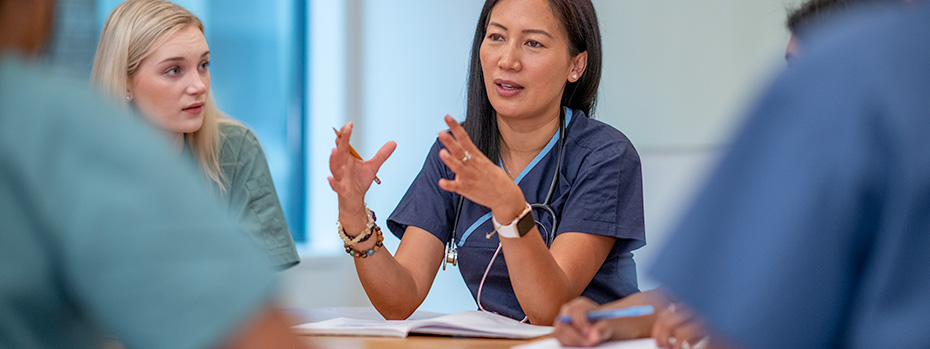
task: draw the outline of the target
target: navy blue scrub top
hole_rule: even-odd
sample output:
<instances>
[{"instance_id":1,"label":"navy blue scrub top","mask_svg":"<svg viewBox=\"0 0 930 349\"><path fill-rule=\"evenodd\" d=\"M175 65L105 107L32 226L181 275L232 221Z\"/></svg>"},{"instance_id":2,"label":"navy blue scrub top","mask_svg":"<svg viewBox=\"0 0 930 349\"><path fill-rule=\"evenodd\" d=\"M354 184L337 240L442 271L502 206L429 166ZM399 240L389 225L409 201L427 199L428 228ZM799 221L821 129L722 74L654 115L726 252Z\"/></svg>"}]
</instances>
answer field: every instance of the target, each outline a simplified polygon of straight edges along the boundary
<instances>
[{"instance_id":1,"label":"navy blue scrub top","mask_svg":"<svg viewBox=\"0 0 930 349\"><path fill-rule=\"evenodd\" d=\"M550 204L559 217L557 235L566 232L577 232L617 237L609 255L582 295L600 303L616 300L638 291L635 266L630 252L645 245L641 166L639 156L628 138L610 125L588 118L580 111L567 109L565 115L567 125L562 168L558 169L559 180ZM400 239L408 226L413 225L426 230L445 243L453 226L458 195L441 189L438 185L439 178L453 179L455 175L437 155L444 146L437 140L433 145L420 172L388 220L388 228ZM499 243L497 234L486 240L485 235L493 230L490 210L465 199L459 225L455 235L459 259L458 267L467 286L475 298L482 277ZM506 265L506 257L502 252L494 262L482 289L481 304L485 309L519 320L525 317L511 286ZM515 180L529 203L541 203L545 200L556 165L558 153L558 132L547 145ZM543 240L551 228L551 216L537 208L534 213Z\"/></svg>"}]
</instances>

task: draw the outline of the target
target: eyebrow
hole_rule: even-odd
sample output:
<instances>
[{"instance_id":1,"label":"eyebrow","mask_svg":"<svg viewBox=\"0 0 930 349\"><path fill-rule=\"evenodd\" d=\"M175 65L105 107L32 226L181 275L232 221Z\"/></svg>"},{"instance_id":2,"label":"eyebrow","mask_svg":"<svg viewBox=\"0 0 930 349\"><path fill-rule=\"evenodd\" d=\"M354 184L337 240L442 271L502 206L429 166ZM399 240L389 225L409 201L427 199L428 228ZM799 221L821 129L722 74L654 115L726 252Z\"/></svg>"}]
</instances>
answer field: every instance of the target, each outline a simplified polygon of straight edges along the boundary
<instances>
[{"instance_id":1,"label":"eyebrow","mask_svg":"<svg viewBox=\"0 0 930 349\"><path fill-rule=\"evenodd\" d=\"M553 38L551 34L550 34L544 30L538 29L527 29L522 31L522 33L534 33L544 35L550 37L548 38ZM508 28L496 22L491 22L487 25L490 26L495 26L500 28L506 31Z\"/></svg>"},{"instance_id":2,"label":"eyebrow","mask_svg":"<svg viewBox=\"0 0 930 349\"><path fill-rule=\"evenodd\" d=\"M166 62L173 61L183 61L184 59L184 57L183 57L177 56L179 57L173 57L162 60L164 61L159 62L159 64ZM206 51L201 55L201 59L202 58L210 54L210 51Z\"/></svg>"}]
</instances>

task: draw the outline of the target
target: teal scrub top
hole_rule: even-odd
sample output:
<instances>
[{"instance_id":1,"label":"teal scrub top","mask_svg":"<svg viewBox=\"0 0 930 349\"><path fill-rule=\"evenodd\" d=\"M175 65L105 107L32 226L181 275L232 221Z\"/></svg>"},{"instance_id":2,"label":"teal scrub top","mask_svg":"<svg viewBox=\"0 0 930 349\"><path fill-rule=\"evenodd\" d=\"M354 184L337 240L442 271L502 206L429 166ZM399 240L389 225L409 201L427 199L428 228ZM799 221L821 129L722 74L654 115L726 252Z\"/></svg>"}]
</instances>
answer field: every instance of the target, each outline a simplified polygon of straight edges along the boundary
<instances>
[{"instance_id":1,"label":"teal scrub top","mask_svg":"<svg viewBox=\"0 0 930 349\"><path fill-rule=\"evenodd\" d=\"M168 152L171 146L138 119L117 111L88 91L87 82L69 82L46 75L47 68L36 67L17 57L0 55L0 253L0 348L73 348L100 347L103 334L116 335L128 348L211 348L240 327L271 298L274 274L256 248L237 229L202 184L194 167Z\"/></svg>"}]
</instances>

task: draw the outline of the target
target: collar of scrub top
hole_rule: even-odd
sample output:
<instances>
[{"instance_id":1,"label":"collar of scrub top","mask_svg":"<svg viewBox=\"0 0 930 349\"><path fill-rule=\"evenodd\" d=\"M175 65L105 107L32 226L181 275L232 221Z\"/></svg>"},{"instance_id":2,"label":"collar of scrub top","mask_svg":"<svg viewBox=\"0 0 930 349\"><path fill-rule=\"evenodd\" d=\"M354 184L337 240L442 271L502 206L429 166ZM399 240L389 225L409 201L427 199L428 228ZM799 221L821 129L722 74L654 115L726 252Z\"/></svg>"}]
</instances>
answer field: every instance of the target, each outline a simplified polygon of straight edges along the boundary
<instances>
[{"instance_id":1,"label":"collar of scrub top","mask_svg":"<svg viewBox=\"0 0 930 349\"><path fill-rule=\"evenodd\" d=\"M533 159L529 165L524 168L514 181L518 185L528 172L532 170L541 160L544 156L550 152L553 147L557 144L561 131L557 130L557 131L539 154ZM464 245L470 235L480 226L492 217L492 213L489 212L478 218L464 233L462 237L457 244L460 247ZM565 132L568 132L567 129L570 124L573 113L573 109L565 107ZM499 162L499 166L503 167L502 162Z\"/></svg>"}]
</instances>

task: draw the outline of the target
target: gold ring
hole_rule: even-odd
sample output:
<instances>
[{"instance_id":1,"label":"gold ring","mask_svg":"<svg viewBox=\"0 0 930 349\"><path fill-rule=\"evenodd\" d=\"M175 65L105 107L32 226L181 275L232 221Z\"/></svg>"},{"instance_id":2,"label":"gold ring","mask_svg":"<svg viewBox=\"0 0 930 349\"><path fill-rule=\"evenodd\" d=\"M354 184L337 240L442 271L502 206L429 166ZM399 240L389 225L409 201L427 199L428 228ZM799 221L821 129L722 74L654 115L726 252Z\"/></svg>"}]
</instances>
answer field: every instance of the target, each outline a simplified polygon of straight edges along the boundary
<instances>
[{"instance_id":1,"label":"gold ring","mask_svg":"<svg viewBox=\"0 0 930 349\"><path fill-rule=\"evenodd\" d=\"M462 159L461 162L465 163L467 161L471 159L470 153L467 151L465 151L465 155Z\"/></svg>"}]
</instances>

